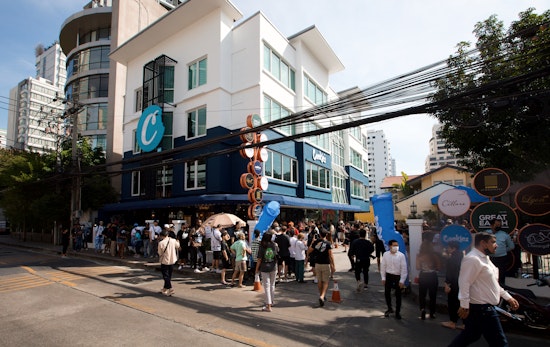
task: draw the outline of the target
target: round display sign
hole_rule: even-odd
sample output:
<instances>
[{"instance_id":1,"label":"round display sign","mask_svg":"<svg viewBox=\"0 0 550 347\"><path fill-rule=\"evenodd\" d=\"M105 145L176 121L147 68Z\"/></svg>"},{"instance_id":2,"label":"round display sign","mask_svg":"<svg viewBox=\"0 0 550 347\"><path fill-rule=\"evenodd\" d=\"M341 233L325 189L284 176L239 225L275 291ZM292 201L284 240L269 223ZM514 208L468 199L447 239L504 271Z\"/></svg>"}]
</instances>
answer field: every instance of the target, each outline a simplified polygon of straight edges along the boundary
<instances>
[{"instance_id":1,"label":"round display sign","mask_svg":"<svg viewBox=\"0 0 550 347\"><path fill-rule=\"evenodd\" d=\"M444 214L448 216L455 217L462 216L469 210L471 201L466 191L459 189L449 189L440 194L438 200L438 207L440 211Z\"/></svg>"},{"instance_id":2,"label":"round display sign","mask_svg":"<svg viewBox=\"0 0 550 347\"><path fill-rule=\"evenodd\" d=\"M258 150L257 160L258 158L261 162L265 162L268 160L269 156L269 154L266 148L264 147L263 147Z\"/></svg>"},{"instance_id":3,"label":"round display sign","mask_svg":"<svg viewBox=\"0 0 550 347\"><path fill-rule=\"evenodd\" d=\"M500 169L496 168L488 168L480 171L474 176L473 181L473 186L476 191L481 195L488 197L497 197L503 195L507 191L510 186L510 179L507 173Z\"/></svg>"},{"instance_id":4,"label":"round display sign","mask_svg":"<svg viewBox=\"0 0 550 347\"><path fill-rule=\"evenodd\" d=\"M252 147L247 147L249 148L244 148L240 150L240 153L243 158L247 158L251 159L253 158L255 153L255 149ZM250 144L252 143L248 142L244 145L252 145Z\"/></svg>"},{"instance_id":5,"label":"round display sign","mask_svg":"<svg viewBox=\"0 0 550 347\"><path fill-rule=\"evenodd\" d=\"M254 128L262 125L262 123L261 116L257 114L252 114L247 116L247 126L251 128Z\"/></svg>"},{"instance_id":6,"label":"round display sign","mask_svg":"<svg viewBox=\"0 0 550 347\"><path fill-rule=\"evenodd\" d=\"M482 203L475 207L471 213L471 226L478 232L486 231L490 230L490 221L495 218L500 220L502 224L502 230L508 233L516 230L518 218L516 212L508 205L501 202L493 201Z\"/></svg>"},{"instance_id":7,"label":"round display sign","mask_svg":"<svg viewBox=\"0 0 550 347\"><path fill-rule=\"evenodd\" d=\"M257 182L256 186L265 191L266 190L267 190L269 185L268 180L268 178L264 176L262 176L257 178Z\"/></svg>"},{"instance_id":8,"label":"round display sign","mask_svg":"<svg viewBox=\"0 0 550 347\"><path fill-rule=\"evenodd\" d=\"M517 208L524 213L531 216L542 216L550 213L550 187L539 184L534 184L522 188L516 192L515 201Z\"/></svg>"},{"instance_id":9,"label":"round display sign","mask_svg":"<svg viewBox=\"0 0 550 347\"><path fill-rule=\"evenodd\" d=\"M249 163L247 168L249 173L251 173L257 176L260 176L263 172L263 163L257 160L253 161L252 161Z\"/></svg>"},{"instance_id":10,"label":"round display sign","mask_svg":"<svg viewBox=\"0 0 550 347\"><path fill-rule=\"evenodd\" d=\"M469 230L462 226L458 225L450 225L442 229L440 236L440 239L443 246L447 247L449 242L454 241L459 243L460 249L461 251L467 249L472 243L473 238Z\"/></svg>"},{"instance_id":11,"label":"round display sign","mask_svg":"<svg viewBox=\"0 0 550 347\"><path fill-rule=\"evenodd\" d=\"M248 217L251 219L255 219L259 217L261 215L262 211L262 205L255 203L251 205L250 205L248 209Z\"/></svg>"},{"instance_id":12,"label":"round display sign","mask_svg":"<svg viewBox=\"0 0 550 347\"><path fill-rule=\"evenodd\" d=\"M165 130L165 128L162 122L162 109L157 105L151 105L144 110L138 122L136 133L137 141L140 148L145 152L150 152L157 148L162 140Z\"/></svg>"},{"instance_id":13,"label":"round display sign","mask_svg":"<svg viewBox=\"0 0 550 347\"><path fill-rule=\"evenodd\" d=\"M253 203L257 203L262 202L263 198L263 193L261 189L257 188L254 188L249 190L248 195L249 201Z\"/></svg>"},{"instance_id":14,"label":"round display sign","mask_svg":"<svg viewBox=\"0 0 550 347\"><path fill-rule=\"evenodd\" d=\"M534 223L526 226L521 229L518 236L518 241L521 248L527 252L537 255L542 256L550 254L550 226L543 224Z\"/></svg>"},{"instance_id":15,"label":"round display sign","mask_svg":"<svg viewBox=\"0 0 550 347\"><path fill-rule=\"evenodd\" d=\"M241 134L240 137L243 142L252 142L254 141L255 133L253 132L246 132L248 133ZM246 127L244 128L242 128L241 131L248 131L252 128Z\"/></svg>"},{"instance_id":16,"label":"round display sign","mask_svg":"<svg viewBox=\"0 0 550 347\"><path fill-rule=\"evenodd\" d=\"M240 182L242 188L246 189L250 189L254 187L255 182L254 175L250 173L245 173L241 175Z\"/></svg>"}]
</instances>

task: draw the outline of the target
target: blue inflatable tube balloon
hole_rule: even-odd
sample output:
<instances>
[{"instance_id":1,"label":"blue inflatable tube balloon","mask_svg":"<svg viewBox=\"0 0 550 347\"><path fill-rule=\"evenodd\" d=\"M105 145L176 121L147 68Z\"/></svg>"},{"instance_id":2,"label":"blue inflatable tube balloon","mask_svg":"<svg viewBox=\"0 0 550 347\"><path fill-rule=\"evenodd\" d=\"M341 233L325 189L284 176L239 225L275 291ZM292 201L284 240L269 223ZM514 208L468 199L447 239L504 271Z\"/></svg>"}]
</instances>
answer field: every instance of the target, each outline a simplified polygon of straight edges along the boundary
<instances>
[{"instance_id":1,"label":"blue inflatable tube balloon","mask_svg":"<svg viewBox=\"0 0 550 347\"><path fill-rule=\"evenodd\" d=\"M407 260L407 264L410 269L409 260L406 251L406 247L402 235L395 230L394 207L391 193L380 194L372 196L370 200L373 206L376 230L378 236L384 243L387 251L388 249L388 242L391 240L397 240L399 247L399 251L403 253Z\"/></svg>"},{"instance_id":2,"label":"blue inflatable tube balloon","mask_svg":"<svg viewBox=\"0 0 550 347\"><path fill-rule=\"evenodd\" d=\"M259 218L258 222L255 227L255 229L259 230L261 236L267 231L273 222L280 213L280 204L275 201L271 201L265 205Z\"/></svg>"}]
</instances>

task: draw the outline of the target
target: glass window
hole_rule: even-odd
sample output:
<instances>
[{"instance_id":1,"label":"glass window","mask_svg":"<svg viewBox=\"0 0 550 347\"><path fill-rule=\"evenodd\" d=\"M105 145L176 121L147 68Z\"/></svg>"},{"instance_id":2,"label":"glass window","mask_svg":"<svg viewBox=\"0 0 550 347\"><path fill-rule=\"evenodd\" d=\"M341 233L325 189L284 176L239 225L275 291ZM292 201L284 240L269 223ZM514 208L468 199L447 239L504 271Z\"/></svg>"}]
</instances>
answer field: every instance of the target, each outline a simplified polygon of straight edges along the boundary
<instances>
[{"instance_id":1,"label":"glass window","mask_svg":"<svg viewBox=\"0 0 550 347\"><path fill-rule=\"evenodd\" d=\"M156 198L166 197L170 197L172 192L173 172L173 168L166 166L157 169L156 176Z\"/></svg>"},{"instance_id":2,"label":"glass window","mask_svg":"<svg viewBox=\"0 0 550 347\"><path fill-rule=\"evenodd\" d=\"M133 171L132 174L132 184L131 182L132 188L131 195L133 196L137 196L141 194L141 189L140 191L141 185L141 172L139 171Z\"/></svg>"},{"instance_id":3,"label":"glass window","mask_svg":"<svg viewBox=\"0 0 550 347\"><path fill-rule=\"evenodd\" d=\"M185 162L185 189L188 190L201 189L206 188L206 160L197 160L192 162Z\"/></svg>"},{"instance_id":4,"label":"glass window","mask_svg":"<svg viewBox=\"0 0 550 347\"><path fill-rule=\"evenodd\" d=\"M286 87L294 91L295 89L295 71L274 51L266 45L264 45L264 50L263 65L265 70L267 71L275 78L279 81Z\"/></svg>"},{"instance_id":5,"label":"glass window","mask_svg":"<svg viewBox=\"0 0 550 347\"><path fill-rule=\"evenodd\" d=\"M187 139L192 138L200 136L206 135L206 107L188 112L187 121L187 127L188 125L187 134Z\"/></svg>"},{"instance_id":6,"label":"glass window","mask_svg":"<svg viewBox=\"0 0 550 347\"><path fill-rule=\"evenodd\" d=\"M207 80L207 59L205 58L195 62L189 65L188 72L188 89L192 89L202 85L206 84Z\"/></svg>"},{"instance_id":7,"label":"glass window","mask_svg":"<svg viewBox=\"0 0 550 347\"><path fill-rule=\"evenodd\" d=\"M273 167L273 178L280 179L282 179L282 155L278 153L273 153L273 159L272 157Z\"/></svg>"},{"instance_id":8,"label":"glass window","mask_svg":"<svg viewBox=\"0 0 550 347\"><path fill-rule=\"evenodd\" d=\"M297 183L297 161L294 159L286 155L268 150L268 160L264 164L264 176L293 183Z\"/></svg>"},{"instance_id":9,"label":"glass window","mask_svg":"<svg viewBox=\"0 0 550 347\"><path fill-rule=\"evenodd\" d=\"M164 66L163 72L164 72L163 76L164 84L164 98L163 102L172 103L173 103L174 99L174 66Z\"/></svg>"},{"instance_id":10,"label":"glass window","mask_svg":"<svg viewBox=\"0 0 550 347\"><path fill-rule=\"evenodd\" d=\"M328 98L327 94L312 80L308 76L304 74L304 93L310 101L316 105L320 105L326 103Z\"/></svg>"}]
</instances>

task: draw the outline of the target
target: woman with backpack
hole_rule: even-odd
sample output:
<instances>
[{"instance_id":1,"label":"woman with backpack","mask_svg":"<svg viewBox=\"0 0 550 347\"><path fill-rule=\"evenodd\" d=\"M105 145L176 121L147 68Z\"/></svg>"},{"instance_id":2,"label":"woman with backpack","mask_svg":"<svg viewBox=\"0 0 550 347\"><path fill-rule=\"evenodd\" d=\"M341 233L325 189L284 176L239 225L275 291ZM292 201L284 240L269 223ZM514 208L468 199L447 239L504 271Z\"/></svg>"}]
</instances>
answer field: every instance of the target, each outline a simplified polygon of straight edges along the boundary
<instances>
[{"instance_id":1,"label":"woman with backpack","mask_svg":"<svg viewBox=\"0 0 550 347\"><path fill-rule=\"evenodd\" d=\"M265 304L261 311L271 312L274 300L275 282L277 270L278 247L272 240L272 234L268 232L265 232L262 237L258 253L255 272L257 274L261 274L262 284L264 288L265 298Z\"/></svg>"}]
</instances>

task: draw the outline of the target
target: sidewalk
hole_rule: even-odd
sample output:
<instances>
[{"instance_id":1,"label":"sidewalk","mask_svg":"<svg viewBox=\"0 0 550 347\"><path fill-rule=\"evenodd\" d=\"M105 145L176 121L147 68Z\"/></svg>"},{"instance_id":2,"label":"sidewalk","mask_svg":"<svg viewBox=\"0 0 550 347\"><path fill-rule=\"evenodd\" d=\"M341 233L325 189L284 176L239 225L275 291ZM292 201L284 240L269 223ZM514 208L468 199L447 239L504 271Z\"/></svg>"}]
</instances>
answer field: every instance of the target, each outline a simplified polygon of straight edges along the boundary
<instances>
[{"instance_id":1,"label":"sidewalk","mask_svg":"<svg viewBox=\"0 0 550 347\"><path fill-rule=\"evenodd\" d=\"M160 267L160 263L154 258L136 258L129 256L123 259L109 254L100 253L96 253L91 243L89 243L90 247L86 250L76 252L69 250L69 257L90 259L118 265L154 270ZM337 272L334 277L337 280L342 291L351 292L355 290L356 283L352 272L348 272L350 265L347 257L347 253L343 253L342 246L333 250ZM534 292L537 297L537 301L542 304L550 303L550 287L547 286L541 287L534 285L535 281L533 278L520 278L506 277L506 284L510 287L521 289L528 289ZM60 255L62 246L46 243L28 241L24 242L16 239L8 235L0 235L0 244ZM211 278L213 282L217 283L220 275L213 272L194 273L192 268L182 268L184 269L174 271L174 275L181 274L194 277L207 279ZM447 297L443 290L443 278L440 276L440 285L437 295L438 313L447 313ZM369 270L370 283L374 285L380 284L380 276L377 270L376 260L374 260ZM418 284L412 283L409 298L417 302L418 296ZM305 278L311 281L311 276ZM232 270L227 271L230 274Z\"/></svg>"}]
</instances>

